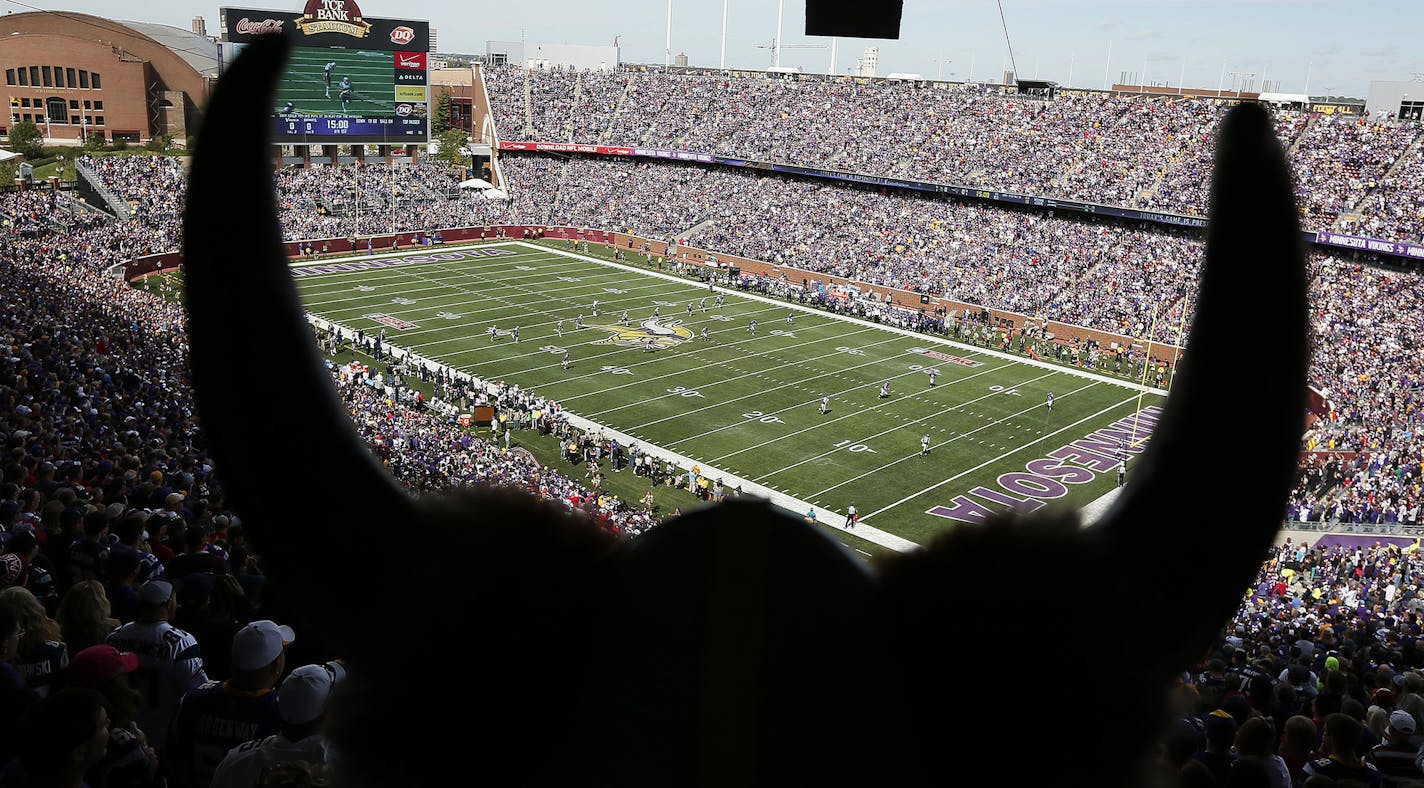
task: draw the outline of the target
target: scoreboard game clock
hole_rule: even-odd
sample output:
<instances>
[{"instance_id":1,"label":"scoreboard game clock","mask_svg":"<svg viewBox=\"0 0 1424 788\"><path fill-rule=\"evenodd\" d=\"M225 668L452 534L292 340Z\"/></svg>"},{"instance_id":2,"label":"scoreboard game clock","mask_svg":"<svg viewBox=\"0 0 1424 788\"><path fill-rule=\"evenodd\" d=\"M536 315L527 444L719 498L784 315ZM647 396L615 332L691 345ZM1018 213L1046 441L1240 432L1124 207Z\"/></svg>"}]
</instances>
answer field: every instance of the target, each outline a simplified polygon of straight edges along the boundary
<instances>
[{"instance_id":1,"label":"scoreboard game clock","mask_svg":"<svg viewBox=\"0 0 1424 788\"><path fill-rule=\"evenodd\" d=\"M423 144L429 142L428 21L366 18L353 0L308 0L301 12L235 8L220 8L223 35L221 63L230 64L244 45L263 35L284 35L292 47L287 65L280 79L272 113L275 144Z\"/></svg>"}]
</instances>

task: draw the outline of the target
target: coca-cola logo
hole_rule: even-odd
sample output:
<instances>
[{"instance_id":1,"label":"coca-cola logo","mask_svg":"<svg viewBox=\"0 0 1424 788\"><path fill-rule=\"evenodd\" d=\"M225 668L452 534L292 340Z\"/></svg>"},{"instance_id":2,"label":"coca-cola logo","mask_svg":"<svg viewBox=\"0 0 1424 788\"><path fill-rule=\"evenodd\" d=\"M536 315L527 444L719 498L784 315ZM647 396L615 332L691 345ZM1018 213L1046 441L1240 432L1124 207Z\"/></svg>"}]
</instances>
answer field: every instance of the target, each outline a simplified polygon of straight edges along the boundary
<instances>
[{"instance_id":1,"label":"coca-cola logo","mask_svg":"<svg viewBox=\"0 0 1424 788\"><path fill-rule=\"evenodd\" d=\"M236 24L236 33L243 35L281 34L282 26L286 20L267 19L255 22L244 17Z\"/></svg>"},{"instance_id":2,"label":"coca-cola logo","mask_svg":"<svg viewBox=\"0 0 1424 788\"><path fill-rule=\"evenodd\" d=\"M391 31L390 36L390 42L403 45L407 44L415 38L415 31L411 27L405 26L398 26Z\"/></svg>"}]
</instances>

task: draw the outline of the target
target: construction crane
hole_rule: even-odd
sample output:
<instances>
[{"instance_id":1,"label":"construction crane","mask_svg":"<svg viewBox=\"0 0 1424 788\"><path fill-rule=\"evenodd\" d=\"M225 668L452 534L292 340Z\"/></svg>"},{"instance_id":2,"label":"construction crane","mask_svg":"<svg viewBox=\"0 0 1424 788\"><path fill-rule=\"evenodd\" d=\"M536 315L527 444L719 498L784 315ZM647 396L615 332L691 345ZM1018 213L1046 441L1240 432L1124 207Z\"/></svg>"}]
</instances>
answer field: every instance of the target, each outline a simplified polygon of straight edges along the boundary
<instances>
[{"instance_id":1,"label":"construction crane","mask_svg":"<svg viewBox=\"0 0 1424 788\"><path fill-rule=\"evenodd\" d=\"M773 38L770 44L766 45L754 45L758 48L768 49L772 50L772 68L779 67L779 57L781 49L826 49L828 45L816 44L804 44L778 45L777 39Z\"/></svg>"}]
</instances>

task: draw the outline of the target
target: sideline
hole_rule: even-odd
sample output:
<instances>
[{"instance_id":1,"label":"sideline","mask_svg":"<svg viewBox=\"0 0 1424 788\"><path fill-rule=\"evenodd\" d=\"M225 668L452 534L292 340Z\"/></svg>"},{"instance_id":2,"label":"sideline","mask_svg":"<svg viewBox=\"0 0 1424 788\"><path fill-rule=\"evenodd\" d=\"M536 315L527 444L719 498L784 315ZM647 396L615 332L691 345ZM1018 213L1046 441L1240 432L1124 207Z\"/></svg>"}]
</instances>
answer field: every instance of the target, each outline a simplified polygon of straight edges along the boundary
<instances>
[{"instance_id":1,"label":"sideline","mask_svg":"<svg viewBox=\"0 0 1424 788\"><path fill-rule=\"evenodd\" d=\"M937 336L807 306L797 303L721 286L715 286L715 291L776 305L810 314L883 330L919 340L947 346L963 351L971 351L998 359L1073 375L1139 392L1151 393L1166 396L1167 390L1146 386L1064 365L1060 365L959 342ZM687 278L593 257L519 240L511 243L589 262L677 282L693 287L701 286Z\"/></svg>"},{"instance_id":2,"label":"sideline","mask_svg":"<svg viewBox=\"0 0 1424 788\"><path fill-rule=\"evenodd\" d=\"M724 489L742 488L743 493L762 498L797 517L814 511L817 522L898 552L909 552L919 548L919 544L861 522L853 528L844 527L845 513L813 505L775 487L762 485L644 441L642 447L643 452L687 470L699 465L703 476L713 480L721 479ZM868 328L876 329L926 342L1059 373L1064 373L1138 392L1166 395L1166 391L1069 367L957 342L944 338L731 288L714 285L708 292L718 292ZM456 244L445 247L452 250L464 246L517 246L533 252L543 252L641 275L655 277L687 287L701 287L687 278L514 239L493 239L472 244ZM436 253L436 247L421 247L372 255L351 255L320 260L296 260L288 265L293 268ZM422 362L428 366L477 383L486 383L483 379L396 345L386 345L391 357ZM585 431L599 431L627 446L639 443L637 438L564 409L563 414L569 423ZM354 336L354 329L307 312L308 323L327 329L338 328ZM1084 507L1084 520L1088 520L1090 508L1099 514L1116 495L1115 489Z\"/></svg>"}]
</instances>

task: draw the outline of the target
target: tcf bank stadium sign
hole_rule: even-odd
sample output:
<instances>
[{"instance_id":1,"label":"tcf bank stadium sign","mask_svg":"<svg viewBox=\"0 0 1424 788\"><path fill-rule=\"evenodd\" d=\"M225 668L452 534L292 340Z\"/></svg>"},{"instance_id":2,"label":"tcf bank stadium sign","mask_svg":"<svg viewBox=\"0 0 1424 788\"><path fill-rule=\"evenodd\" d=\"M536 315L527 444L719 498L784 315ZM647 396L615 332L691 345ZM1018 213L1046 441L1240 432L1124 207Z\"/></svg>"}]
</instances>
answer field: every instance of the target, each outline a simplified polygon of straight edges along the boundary
<instances>
[{"instance_id":1,"label":"tcf bank stadium sign","mask_svg":"<svg viewBox=\"0 0 1424 788\"><path fill-rule=\"evenodd\" d=\"M329 33L345 34L357 38L363 38L370 32L372 25L365 21L358 6L350 0L309 0L305 6L302 18L296 21L296 26L306 35Z\"/></svg>"}]
</instances>

